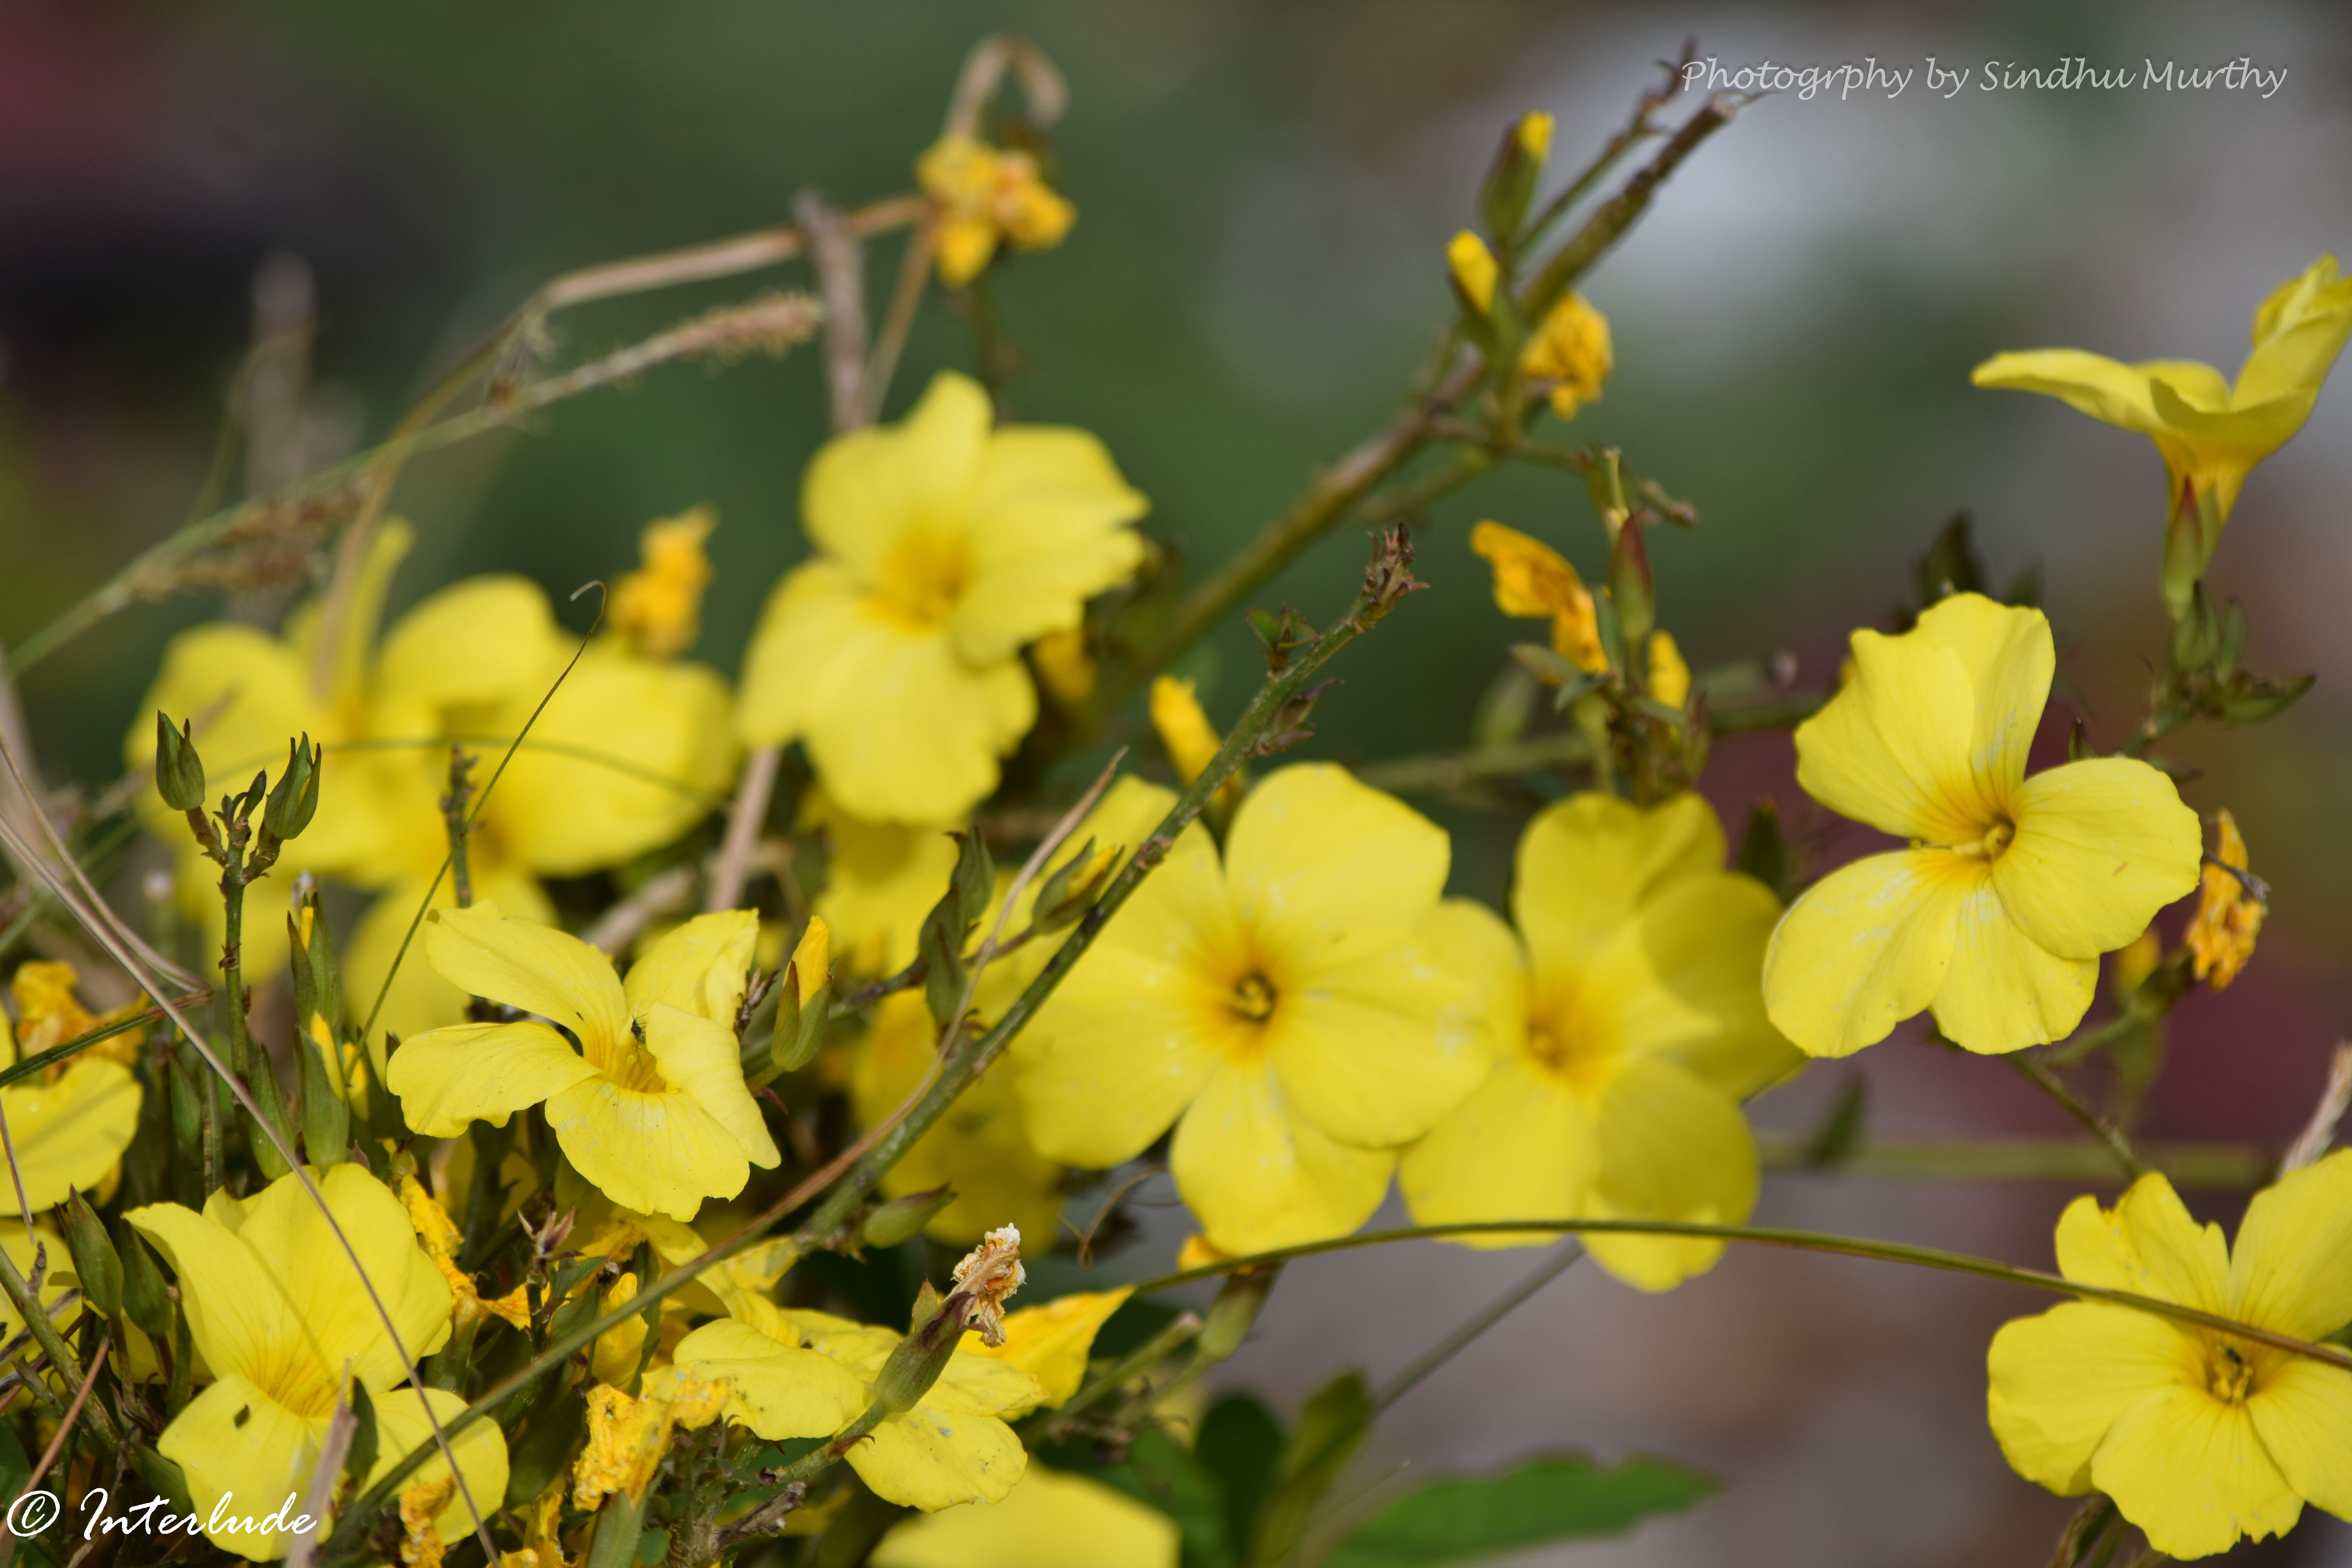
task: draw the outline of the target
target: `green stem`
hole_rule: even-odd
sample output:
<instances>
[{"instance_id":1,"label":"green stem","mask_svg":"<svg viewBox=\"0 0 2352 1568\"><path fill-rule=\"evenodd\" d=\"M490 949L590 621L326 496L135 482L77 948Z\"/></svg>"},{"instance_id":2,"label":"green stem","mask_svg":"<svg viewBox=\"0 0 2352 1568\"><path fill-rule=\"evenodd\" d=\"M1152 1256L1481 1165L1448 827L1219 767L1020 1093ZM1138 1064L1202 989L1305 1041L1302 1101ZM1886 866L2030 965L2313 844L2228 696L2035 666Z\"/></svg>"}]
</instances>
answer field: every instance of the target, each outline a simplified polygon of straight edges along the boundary
<instances>
[{"instance_id":1,"label":"green stem","mask_svg":"<svg viewBox=\"0 0 2352 1568\"><path fill-rule=\"evenodd\" d=\"M2081 1125L2095 1139L2129 1179L2136 1180L2148 1169L2124 1134L2072 1090L2048 1068L2018 1051L2002 1058Z\"/></svg>"},{"instance_id":2,"label":"green stem","mask_svg":"<svg viewBox=\"0 0 2352 1568\"><path fill-rule=\"evenodd\" d=\"M2352 1372L2352 1352L2301 1340L2178 1303L1946 1250L1786 1228L1657 1220L1590 1219L1528 1220L1515 1219L1405 1227L1372 1231L1217 1261L1148 1279L1131 1287L1139 1296L1269 1263L1402 1241L1523 1233L1673 1237L1777 1247L1831 1255L1864 1258L1983 1278L2085 1300L2122 1306L2304 1356Z\"/></svg>"},{"instance_id":3,"label":"green stem","mask_svg":"<svg viewBox=\"0 0 2352 1568\"><path fill-rule=\"evenodd\" d=\"M1657 188L1694 150L1732 119L1736 106L1722 99L1711 99L1679 128L1654 157L1630 178L1619 194L1598 208L1561 247L1520 297L1520 319L1535 324L1633 226L1645 211Z\"/></svg>"},{"instance_id":4,"label":"green stem","mask_svg":"<svg viewBox=\"0 0 2352 1568\"><path fill-rule=\"evenodd\" d=\"M243 863L231 847L232 859L225 864L220 888L225 906L225 937L220 968L223 975L221 995L226 1007L229 1066L240 1074L249 1071L250 1049L242 983L241 937L246 883Z\"/></svg>"}]
</instances>

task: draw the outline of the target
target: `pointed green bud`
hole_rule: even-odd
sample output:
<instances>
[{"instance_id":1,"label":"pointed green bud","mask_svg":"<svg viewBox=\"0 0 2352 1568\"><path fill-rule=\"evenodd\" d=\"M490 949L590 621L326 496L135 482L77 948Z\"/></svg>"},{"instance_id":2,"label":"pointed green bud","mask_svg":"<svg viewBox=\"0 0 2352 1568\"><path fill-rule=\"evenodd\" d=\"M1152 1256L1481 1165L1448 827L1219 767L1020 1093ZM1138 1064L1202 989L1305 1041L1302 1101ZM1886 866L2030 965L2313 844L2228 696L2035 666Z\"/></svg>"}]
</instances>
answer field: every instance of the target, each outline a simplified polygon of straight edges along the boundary
<instances>
[{"instance_id":1,"label":"pointed green bud","mask_svg":"<svg viewBox=\"0 0 2352 1568\"><path fill-rule=\"evenodd\" d=\"M66 1205L66 1239L85 1299L105 1318L111 1320L121 1316L123 1301L123 1268L114 1246L94 1209L79 1190L71 1190Z\"/></svg>"},{"instance_id":2,"label":"pointed green bud","mask_svg":"<svg viewBox=\"0 0 2352 1568\"><path fill-rule=\"evenodd\" d=\"M263 822L264 832L281 842L295 838L310 825L317 808L320 790L319 771L323 748L312 746L306 733L299 742L289 742L289 761L276 787L270 791Z\"/></svg>"},{"instance_id":3,"label":"pointed green bud","mask_svg":"<svg viewBox=\"0 0 2352 1568\"><path fill-rule=\"evenodd\" d=\"M323 1168L342 1163L348 1155L350 1137L350 1108L340 1083L340 1052L331 1026L323 1013L312 1013L307 1033L294 1043L299 1064L299 1089L304 1152L309 1162Z\"/></svg>"},{"instance_id":4,"label":"pointed green bud","mask_svg":"<svg viewBox=\"0 0 2352 1568\"><path fill-rule=\"evenodd\" d=\"M126 1221L118 1220L116 1232L122 1279L122 1310L132 1324L157 1342L167 1341L172 1331L173 1306L161 1273L144 1241Z\"/></svg>"},{"instance_id":5,"label":"pointed green bud","mask_svg":"<svg viewBox=\"0 0 2352 1568\"><path fill-rule=\"evenodd\" d=\"M884 1203L869 1212L861 1229L860 1246L880 1249L897 1247L920 1234L927 1225L956 1199L952 1187L944 1185L929 1191L910 1194Z\"/></svg>"},{"instance_id":6,"label":"pointed green bud","mask_svg":"<svg viewBox=\"0 0 2352 1568\"><path fill-rule=\"evenodd\" d=\"M1641 523L1630 519L1617 529L1609 563L1610 595L1617 612L1621 633L1628 650L1645 650L1655 624L1655 595Z\"/></svg>"},{"instance_id":7,"label":"pointed green bud","mask_svg":"<svg viewBox=\"0 0 2352 1568\"><path fill-rule=\"evenodd\" d=\"M154 763L157 789L166 805L175 811L201 811L205 803L205 777L203 764L192 737L192 723L175 731L166 716L159 710L156 715L157 742Z\"/></svg>"},{"instance_id":8,"label":"pointed green bud","mask_svg":"<svg viewBox=\"0 0 2352 1568\"><path fill-rule=\"evenodd\" d=\"M1553 116L1540 111L1525 114L1507 131L1482 187L1480 204L1486 228L1507 247L1516 243L1549 149L1553 132Z\"/></svg>"},{"instance_id":9,"label":"pointed green bud","mask_svg":"<svg viewBox=\"0 0 2352 1568\"><path fill-rule=\"evenodd\" d=\"M253 1051L248 1086L253 1098L286 1148L293 1148L296 1136L276 1081L268 1054L257 1048ZM265 1180L274 1181L290 1173L291 1166L261 1126L251 1123L248 1116L248 1142L251 1153Z\"/></svg>"}]
</instances>

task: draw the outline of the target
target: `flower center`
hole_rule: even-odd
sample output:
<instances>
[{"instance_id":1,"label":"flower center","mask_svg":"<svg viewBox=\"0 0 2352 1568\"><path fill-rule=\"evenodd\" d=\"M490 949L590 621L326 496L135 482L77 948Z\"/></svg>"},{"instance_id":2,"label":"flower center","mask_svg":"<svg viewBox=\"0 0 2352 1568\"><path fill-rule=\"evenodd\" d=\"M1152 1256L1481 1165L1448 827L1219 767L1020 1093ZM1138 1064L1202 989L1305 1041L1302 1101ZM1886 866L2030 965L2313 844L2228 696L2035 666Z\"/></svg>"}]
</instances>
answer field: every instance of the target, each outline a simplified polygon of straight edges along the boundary
<instances>
[{"instance_id":1,"label":"flower center","mask_svg":"<svg viewBox=\"0 0 2352 1568\"><path fill-rule=\"evenodd\" d=\"M1612 1056L1609 1047L1591 1029L1580 1027L1564 1011L1530 1017L1525 1036L1528 1056L1557 1078L1570 1084L1586 1084L1603 1071Z\"/></svg>"},{"instance_id":2,"label":"flower center","mask_svg":"<svg viewBox=\"0 0 2352 1568\"><path fill-rule=\"evenodd\" d=\"M970 561L961 538L919 530L910 531L893 546L882 563L878 590L885 606L918 628L932 628L947 621L969 584Z\"/></svg>"},{"instance_id":3,"label":"flower center","mask_svg":"<svg viewBox=\"0 0 2352 1568\"><path fill-rule=\"evenodd\" d=\"M2015 824L2003 817L1995 819L1987 828L1982 837L1976 842L1951 846L1953 852L1964 858L1990 862L1997 860L2011 843L2016 832Z\"/></svg>"},{"instance_id":4,"label":"flower center","mask_svg":"<svg viewBox=\"0 0 2352 1568\"><path fill-rule=\"evenodd\" d=\"M2228 1404L2242 1404L2252 1390L2254 1367L2237 1349L2225 1344L2220 1347L2220 1356L2209 1363L2209 1391L2213 1397Z\"/></svg>"},{"instance_id":5,"label":"flower center","mask_svg":"<svg viewBox=\"0 0 2352 1568\"><path fill-rule=\"evenodd\" d=\"M1237 1016L1252 1022L1264 1022L1272 1015L1276 1000L1276 993L1273 985L1262 973L1253 971L1245 975L1234 985L1227 1005Z\"/></svg>"}]
</instances>

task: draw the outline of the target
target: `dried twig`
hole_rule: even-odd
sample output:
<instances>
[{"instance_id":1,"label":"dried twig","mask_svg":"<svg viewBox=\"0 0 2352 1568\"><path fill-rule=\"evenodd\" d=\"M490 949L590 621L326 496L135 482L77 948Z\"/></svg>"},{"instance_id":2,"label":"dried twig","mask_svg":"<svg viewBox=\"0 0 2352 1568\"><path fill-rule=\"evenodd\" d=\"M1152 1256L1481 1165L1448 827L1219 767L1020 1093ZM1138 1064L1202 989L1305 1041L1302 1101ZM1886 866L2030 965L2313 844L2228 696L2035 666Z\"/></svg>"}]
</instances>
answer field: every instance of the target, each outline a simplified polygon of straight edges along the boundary
<instances>
[{"instance_id":1,"label":"dried twig","mask_svg":"<svg viewBox=\"0 0 2352 1568\"><path fill-rule=\"evenodd\" d=\"M2352 1100L2352 1043L2340 1043L2334 1048L2324 1089L2307 1123L2280 1160L2279 1171L2281 1175L2314 1163L2325 1155L2334 1142L2337 1125Z\"/></svg>"}]
</instances>

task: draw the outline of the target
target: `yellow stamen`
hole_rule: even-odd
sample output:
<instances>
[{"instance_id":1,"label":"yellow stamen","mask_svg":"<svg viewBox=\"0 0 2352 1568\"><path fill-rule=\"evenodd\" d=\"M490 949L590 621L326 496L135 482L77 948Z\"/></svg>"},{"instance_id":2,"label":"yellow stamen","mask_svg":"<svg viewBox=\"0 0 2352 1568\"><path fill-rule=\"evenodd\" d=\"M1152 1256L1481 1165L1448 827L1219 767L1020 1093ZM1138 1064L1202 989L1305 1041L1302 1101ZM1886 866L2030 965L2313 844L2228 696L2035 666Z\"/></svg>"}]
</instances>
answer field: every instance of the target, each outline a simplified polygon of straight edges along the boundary
<instances>
[{"instance_id":1,"label":"yellow stamen","mask_svg":"<svg viewBox=\"0 0 2352 1568\"><path fill-rule=\"evenodd\" d=\"M1276 990L1264 975L1254 972L1244 976L1234 987L1229 1004L1233 1012L1241 1017L1253 1022L1263 1022L1272 1016L1276 999Z\"/></svg>"}]
</instances>

